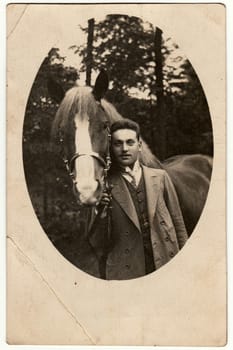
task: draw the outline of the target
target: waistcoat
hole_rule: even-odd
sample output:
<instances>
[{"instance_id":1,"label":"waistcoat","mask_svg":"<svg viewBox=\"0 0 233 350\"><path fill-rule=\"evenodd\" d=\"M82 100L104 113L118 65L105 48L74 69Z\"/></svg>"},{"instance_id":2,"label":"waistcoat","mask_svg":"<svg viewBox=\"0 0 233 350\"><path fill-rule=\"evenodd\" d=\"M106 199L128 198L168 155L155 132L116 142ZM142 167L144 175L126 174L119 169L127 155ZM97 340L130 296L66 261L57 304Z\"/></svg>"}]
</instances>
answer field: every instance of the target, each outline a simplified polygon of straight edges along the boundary
<instances>
[{"instance_id":1,"label":"waistcoat","mask_svg":"<svg viewBox=\"0 0 233 350\"><path fill-rule=\"evenodd\" d=\"M148 215L147 202L145 184L144 180L144 176L142 175L139 183L137 189L128 181L124 179L126 183L132 198L137 214L139 221L142 234L144 252L145 256L145 264L146 274L153 272L155 269L151 240L150 233L150 228Z\"/></svg>"}]
</instances>

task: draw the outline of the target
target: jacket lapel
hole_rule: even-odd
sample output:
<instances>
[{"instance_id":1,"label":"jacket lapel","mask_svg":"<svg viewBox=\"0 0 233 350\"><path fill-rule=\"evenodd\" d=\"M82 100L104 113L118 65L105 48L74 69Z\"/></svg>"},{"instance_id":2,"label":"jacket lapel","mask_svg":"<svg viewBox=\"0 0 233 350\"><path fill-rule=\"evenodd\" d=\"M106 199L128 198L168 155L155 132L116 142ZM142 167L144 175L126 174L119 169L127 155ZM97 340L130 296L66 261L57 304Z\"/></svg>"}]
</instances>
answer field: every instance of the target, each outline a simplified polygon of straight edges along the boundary
<instances>
[{"instance_id":1,"label":"jacket lapel","mask_svg":"<svg viewBox=\"0 0 233 350\"><path fill-rule=\"evenodd\" d=\"M161 187L160 185L161 177L156 175L156 169L149 168L142 165L145 184L147 200L147 204L149 220L151 227L153 226L153 220L155 213L156 206L159 192Z\"/></svg>"},{"instance_id":2,"label":"jacket lapel","mask_svg":"<svg viewBox=\"0 0 233 350\"><path fill-rule=\"evenodd\" d=\"M138 229L140 231L141 231L139 222L134 204L126 184L124 180L121 175L116 175L111 178L111 183L113 184L112 195L114 199L118 202L121 207L130 219Z\"/></svg>"}]
</instances>

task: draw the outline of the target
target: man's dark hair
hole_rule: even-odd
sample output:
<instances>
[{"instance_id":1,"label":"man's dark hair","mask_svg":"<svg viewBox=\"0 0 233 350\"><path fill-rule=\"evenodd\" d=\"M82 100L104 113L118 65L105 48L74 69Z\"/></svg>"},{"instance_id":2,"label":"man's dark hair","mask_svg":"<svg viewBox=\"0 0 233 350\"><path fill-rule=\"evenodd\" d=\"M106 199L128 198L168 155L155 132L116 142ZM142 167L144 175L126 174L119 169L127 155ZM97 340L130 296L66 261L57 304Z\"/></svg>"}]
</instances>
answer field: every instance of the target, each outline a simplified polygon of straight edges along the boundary
<instances>
[{"instance_id":1,"label":"man's dark hair","mask_svg":"<svg viewBox=\"0 0 233 350\"><path fill-rule=\"evenodd\" d=\"M115 131L123 129L129 129L135 131L138 139L140 138L140 129L139 125L135 122L129 119L126 118L119 120L113 123L111 126L110 131L112 135Z\"/></svg>"}]
</instances>

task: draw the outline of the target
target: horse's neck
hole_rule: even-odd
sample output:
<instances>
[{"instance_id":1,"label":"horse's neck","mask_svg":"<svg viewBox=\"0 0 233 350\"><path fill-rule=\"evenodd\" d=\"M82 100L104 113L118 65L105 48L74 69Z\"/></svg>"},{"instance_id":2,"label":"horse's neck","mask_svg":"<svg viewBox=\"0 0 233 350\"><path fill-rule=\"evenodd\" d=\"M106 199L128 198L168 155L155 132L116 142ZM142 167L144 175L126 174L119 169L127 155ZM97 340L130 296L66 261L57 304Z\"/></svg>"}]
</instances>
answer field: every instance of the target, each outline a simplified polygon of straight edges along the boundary
<instances>
[{"instance_id":1,"label":"horse's neck","mask_svg":"<svg viewBox=\"0 0 233 350\"><path fill-rule=\"evenodd\" d=\"M142 145L142 150L140 153L140 162L144 165L149 167L163 169L163 165L162 164L158 159L157 157L153 155L146 143L143 140Z\"/></svg>"}]
</instances>

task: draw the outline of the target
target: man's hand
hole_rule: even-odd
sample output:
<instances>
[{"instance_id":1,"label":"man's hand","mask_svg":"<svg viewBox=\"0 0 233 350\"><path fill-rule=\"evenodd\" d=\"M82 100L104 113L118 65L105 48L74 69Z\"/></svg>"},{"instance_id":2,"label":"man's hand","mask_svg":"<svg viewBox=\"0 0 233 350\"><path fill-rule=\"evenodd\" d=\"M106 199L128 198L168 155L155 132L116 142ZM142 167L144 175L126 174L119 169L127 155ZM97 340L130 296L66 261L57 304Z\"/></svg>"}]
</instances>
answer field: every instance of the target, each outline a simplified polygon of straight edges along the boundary
<instances>
[{"instance_id":1,"label":"man's hand","mask_svg":"<svg viewBox=\"0 0 233 350\"><path fill-rule=\"evenodd\" d=\"M107 194L109 193L103 192L101 199L99 204L102 206L106 206L106 205L108 206L111 200L111 195Z\"/></svg>"},{"instance_id":2,"label":"man's hand","mask_svg":"<svg viewBox=\"0 0 233 350\"><path fill-rule=\"evenodd\" d=\"M111 195L106 192L103 192L102 195L101 199L97 208L97 212L99 212L100 216L101 219L105 218L108 214L108 210L111 199Z\"/></svg>"}]
</instances>

